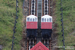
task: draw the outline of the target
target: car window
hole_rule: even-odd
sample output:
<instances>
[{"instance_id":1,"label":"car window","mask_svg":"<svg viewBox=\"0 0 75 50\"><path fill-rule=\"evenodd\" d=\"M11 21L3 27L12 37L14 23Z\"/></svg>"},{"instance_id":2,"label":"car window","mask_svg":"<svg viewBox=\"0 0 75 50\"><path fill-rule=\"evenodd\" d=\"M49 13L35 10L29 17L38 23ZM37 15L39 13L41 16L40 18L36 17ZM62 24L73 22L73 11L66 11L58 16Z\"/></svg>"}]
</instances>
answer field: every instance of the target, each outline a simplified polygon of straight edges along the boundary
<instances>
[{"instance_id":1,"label":"car window","mask_svg":"<svg viewBox=\"0 0 75 50\"><path fill-rule=\"evenodd\" d=\"M47 22L49 22L49 19L47 19Z\"/></svg>"},{"instance_id":2,"label":"car window","mask_svg":"<svg viewBox=\"0 0 75 50\"><path fill-rule=\"evenodd\" d=\"M27 18L27 21L29 21L29 18Z\"/></svg>"},{"instance_id":3,"label":"car window","mask_svg":"<svg viewBox=\"0 0 75 50\"><path fill-rule=\"evenodd\" d=\"M45 23L46 21L46 17L44 21Z\"/></svg>"},{"instance_id":4,"label":"car window","mask_svg":"<svg viewBox=\"0 0 75 50\"><path fill-rule=\"evenodd\" d=\"M34 21L35 21L34 17L33 20Z\"/></svg>"},{"instance_id":5,"label":"car window","mask_svg":"<svg viewBox=\"0 0 75 50\"><path fill-rule=\"evenodd\" d=\"M30 21L32 21L32 18L30 18Z\"/></svg>"},{"instance_id":6,"label":"car window","mask_svg":"<svg viewBox=\"0 0 75 50\"><path fill-rule=\"evenodd\" d=\"M42 18L42 22L44 22L44 18Z\"/></svg>"},{"instance_id":7,"label":"car window","mask_svg":"<svg viewBox=\"0 0 75 50\"><path fill-rule=\"evenodd\" d=\"M35 21L37 21L37 18L35 18Z\"/></svg>"},{"instance_id":8,"label":"car window","mask_svg":"<svg viewBox=\"0 0 75 50\"><path fill-rule=\"evenodd\" d=\"M51 18L49 18L50 23L51 22Z\"/></svg>"}]
</instances>

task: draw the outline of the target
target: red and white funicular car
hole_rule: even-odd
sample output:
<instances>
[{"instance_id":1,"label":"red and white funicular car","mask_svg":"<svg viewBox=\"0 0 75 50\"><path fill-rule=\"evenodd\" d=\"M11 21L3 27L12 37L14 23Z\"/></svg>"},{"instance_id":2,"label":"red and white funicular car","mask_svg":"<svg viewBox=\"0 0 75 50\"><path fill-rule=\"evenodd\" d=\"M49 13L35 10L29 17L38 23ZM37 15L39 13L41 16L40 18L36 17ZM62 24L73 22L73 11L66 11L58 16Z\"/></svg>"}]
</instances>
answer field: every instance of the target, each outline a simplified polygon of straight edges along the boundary
<instances>
[{"instance_id":1,"label":"red and white funicular car","mask_svg":"<svg viewBox=\"0 0 75 50\"><path fill-rule=\"evenodd\" d=\"M37 29L39 27L37 25L38 21L37 16L32 15L28 15L30 16L27 16L26 21L26 29Z\"/></svg>"},{"instance_id":2,"label":"red and white funicular car","mask_svg":"<svg viewBox=\"0 0 75 50\"><path fill-rule=\"evenodd\" d=\"M51 35L52 31L52 16L46 15L45 15L41 17L41 25L42 33L42 37L48 37L48 39ZM46 35L48 36L45 36Z\"/></svg>"},{"instance_id":3,"label":"red and white funicular car","mask_svg":"<svg viewBox=\"0 0 75 50\"><path fill-rule=\"evenodd\" d=\"M27 37L31 37L29 38L34 37L32 38L36 37L36 35L38 27L37 24L38 26L38 20L37 16L31 15L30 15L26 17L26 25L27 33Z\"/></svg>"}]
</instances>

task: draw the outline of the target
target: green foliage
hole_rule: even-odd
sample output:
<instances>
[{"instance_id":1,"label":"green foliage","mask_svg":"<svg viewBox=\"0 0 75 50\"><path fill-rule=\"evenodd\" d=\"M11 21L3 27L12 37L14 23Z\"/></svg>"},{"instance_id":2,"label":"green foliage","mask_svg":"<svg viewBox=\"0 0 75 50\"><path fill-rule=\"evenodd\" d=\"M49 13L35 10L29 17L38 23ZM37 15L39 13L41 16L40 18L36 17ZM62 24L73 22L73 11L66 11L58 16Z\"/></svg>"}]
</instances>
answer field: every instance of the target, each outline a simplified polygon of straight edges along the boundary
<instances>
[{"instance_id":1,"label":"green foliage","mask_svg":"<svg viewBox=\"0 0 75 50\"><path fill-rule=\"evenodd\" d=\"M3 45L3 50L11 50L12 43L13 29L16 15L16 0L0 0L0 44ZM18 17L19 15L19 19L17 20L18 22L16 26L17 26L15 36L16 37L15 40L15 48L13 49L18 50L20 50L20 42L22 34L22 16L23 18L22 9L22 2L24 1L20 0L19 1L19 10L18 8L19 12L18 15L19 13Z\"/></svg>"},{"instance_id":2,"label":"green foliage","mask_svg":"<svg viewBox=\"0 0 75 50\"><path fill-rule=\"evenodd\" d=\"M66 41L68 39L68 35L70 39L74 37L73 36L69 36L70 33L74 31L75 31L75 10L74 12L75 8L75 4L74 6L75 2L75 0L63 0L62 2L63 6L62 4L63 10L63 17L64 25L64 29L65 41L66 45L68 44L69 45L74 43L74 41L70 40L68 41ZM62 43L62 38L61 34L62 36L61 29L61 21L60 23L61 18L60 13L61 13L60 8L60 0L57 0L56 5L56 10L55 14L56 12L55 16L57 16L56 21L57 25L58 23L58 28L57 28L59 36L58 37L58 45L60 45L61 47ZM73 42L71 43L70 44L71 41Z\"/></svg>"}]
</instances>

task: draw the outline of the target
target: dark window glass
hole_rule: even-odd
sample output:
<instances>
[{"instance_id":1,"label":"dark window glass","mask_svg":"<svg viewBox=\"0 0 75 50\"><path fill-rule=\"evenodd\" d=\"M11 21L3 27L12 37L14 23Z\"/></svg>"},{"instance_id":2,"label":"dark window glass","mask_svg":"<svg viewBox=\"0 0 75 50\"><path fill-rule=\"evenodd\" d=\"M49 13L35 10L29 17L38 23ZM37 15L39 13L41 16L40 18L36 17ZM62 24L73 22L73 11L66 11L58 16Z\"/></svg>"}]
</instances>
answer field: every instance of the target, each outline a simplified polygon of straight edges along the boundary
<instances>
[{"instance_id":1,"label":"dark window glass","mask_svg":"<svg viewBox=\"0 0 75 50\"><path fill-rule=\"evenodd\" d=\"M32 21L32 18L29 20Z\"/></svg>"},{"instance_id":2,"label":"dark window glass","mask_svg":"<svg viewBox=\"0 0 75 50\"><path fill-rule=\"evenodd\" d=\"M27 21L29 21L29 18L27 18Z\"/></svg>"},{"instance_id":3,"label":"dark window glass","mask_svg":"<svg viewBox=\"0 0 75 50\"><path fill-rule=\"evenodd\" d=\"M32 20L35 21L35 19Z\"/></svg>"},{"instance_id":4,"label":"dark window glass","mask_svg":"<svg viewBox=\"0 0 75 50\"><path fill-rule=\"evenodd\" d=\"M50 23L51 22L51 18L49 18Z\"/></svg>"},{"instance_id":5,"label":"dark window glass","mask_svg":"<svg viewBox=\"0 0 75 50\"><path fill-rule=\"evenodd\" d=\"M44 18L42 18L42 22L44 22Z\"/></svg>"},{"instance_id":6,"label":"dark window glass","mask_svg":"<svg viewBox=\"0 0 75 50\"><path fill-rule=\"evenodd\" d=\"M37 21L37 18L35 18L35 21Z\"/></svg>"},{"instance_id":7,"label":"dark window glass","mask_svg":"<svg viewBox=\"0 0 75 50\"><path fill-rule=\"evenodd\" d=\"M47 19L47 22L49 22L49 19Z\"/></svg>"},{"instance_id":8,"label":"dark window glass","mask_svg":"<svg viewBox=\"0 0 75 50\"><path fill-rule=\"evenodd\" d=\"M45 21L46 23L46 19L45 17Z\"/></svg>"}]
</instances>

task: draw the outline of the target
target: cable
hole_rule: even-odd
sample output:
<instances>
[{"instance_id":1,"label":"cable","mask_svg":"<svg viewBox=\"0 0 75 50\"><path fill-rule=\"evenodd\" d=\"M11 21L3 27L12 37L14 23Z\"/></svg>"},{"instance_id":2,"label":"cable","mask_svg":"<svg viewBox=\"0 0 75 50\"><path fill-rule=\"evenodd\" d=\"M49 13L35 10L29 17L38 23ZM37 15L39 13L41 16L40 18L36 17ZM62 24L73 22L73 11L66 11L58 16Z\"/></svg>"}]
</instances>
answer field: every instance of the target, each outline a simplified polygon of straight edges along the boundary
<instances>
[{"instance_id":1,"label":"cable","mask_svg":"<svg viewBox=\"0 0 75 50\"><path fill-rule=\"evenodd\" d=\"M63 9L62 4L62 0L60 0L61 4L60 2L61 9L60 7L61 15L60 13L61 17L61 21L62 25L61 23L62 29L62 31L61 29L63 39L62 42L63 42L63 46L64 50L65 50L65 46L64 39L64 32L63 21Z\"/></svg>"},{"instance_id":2,"label":"cable","mask_svg":"<svg viewBox=\"0 0 75 50\"><path fill-rule=\"evenodd\" d=\"M17 12L18 14L18 9L17 11L18 5L18 0L16 0L16 16L14 25L13 34L12 45L12 46L11 50L14 50L14 40L15 38L14 34L16 33L15 28L16 30L16 25L18 17Z\"/></svg>"}]
</instances>

